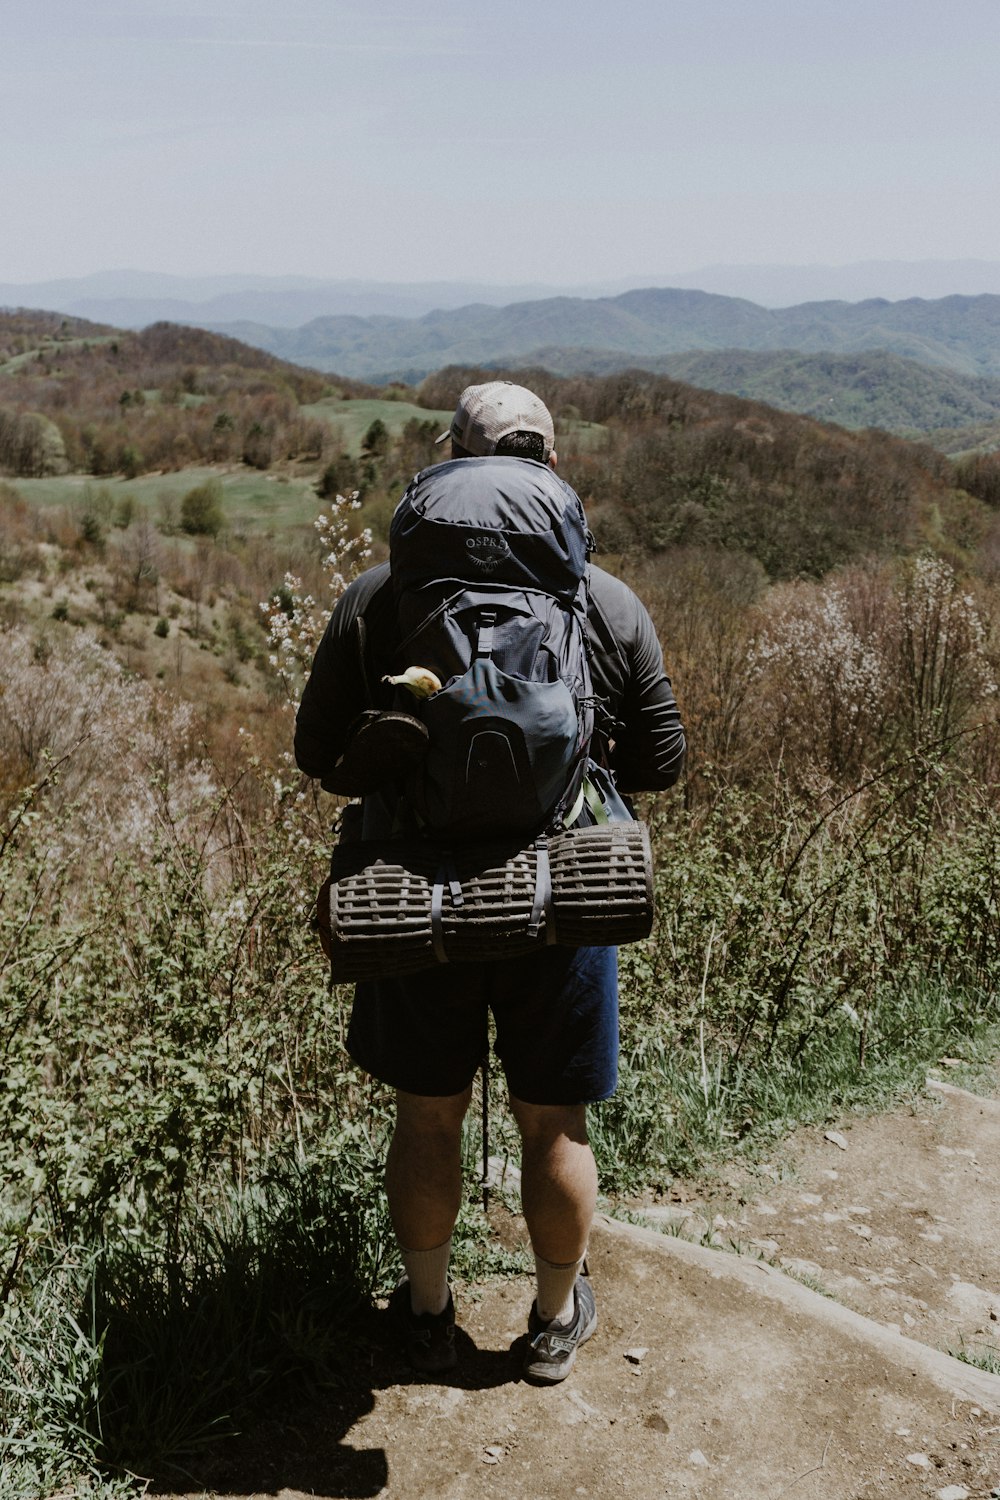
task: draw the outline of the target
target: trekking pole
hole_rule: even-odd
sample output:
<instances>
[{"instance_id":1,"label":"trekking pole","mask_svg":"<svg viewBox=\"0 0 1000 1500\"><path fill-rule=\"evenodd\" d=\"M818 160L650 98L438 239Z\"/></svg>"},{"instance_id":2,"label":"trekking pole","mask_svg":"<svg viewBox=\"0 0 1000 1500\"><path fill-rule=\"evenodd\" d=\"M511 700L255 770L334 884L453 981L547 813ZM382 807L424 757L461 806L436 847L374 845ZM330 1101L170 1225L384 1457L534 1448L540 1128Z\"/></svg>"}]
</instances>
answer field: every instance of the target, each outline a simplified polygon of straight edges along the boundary
<instances>
[{"instance_id":1,"label":"trekking pole","mask_svg":"<svg viewBox=\"0 0 1000 1500\"><path fill-rule=\"evenodd\" d=\"M489 1131L488 1108L489 1072L489 1051L487 1046L482 1062L482 1176L481 1180L483 1205L484 1213L488 1211L489 1195Z\"/></svg>"}]
</instances>

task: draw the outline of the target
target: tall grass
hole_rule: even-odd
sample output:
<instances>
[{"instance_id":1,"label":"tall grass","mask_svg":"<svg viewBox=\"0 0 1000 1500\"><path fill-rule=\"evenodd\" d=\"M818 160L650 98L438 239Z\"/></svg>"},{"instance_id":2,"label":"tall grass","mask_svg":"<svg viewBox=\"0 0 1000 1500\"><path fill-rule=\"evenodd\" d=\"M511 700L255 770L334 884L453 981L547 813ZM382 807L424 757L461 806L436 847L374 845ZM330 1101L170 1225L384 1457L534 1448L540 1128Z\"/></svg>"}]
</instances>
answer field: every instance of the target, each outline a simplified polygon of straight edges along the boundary
<instances>
[{"instance_id":1,"label":"tall grass","mask_svg":"<svg viewBox=\"0 0 1000 1500\"><path fill-rule=\"evenodd\" d=\"M0 800L0 1496L122 1492L130 1474L160 1474L282 1392L337 1378L359 1309L390 1282L394 1265L379 1180L391 1113L387 1092L360 1076L343 1051L349 996L330 987L309 919L329 837L328 812L284 759L269 765L248 736L238 737L223 768L211 761L183 715L90 650L29 641L21 628L0 633L3 771ZM592 1130L605 1192L640 1192L734 1149L752 1149L782 1127L901 1095L943 1051L974 1059L996 1044L1000 943L1000 837L990 720L978 701L995 677L972 604L934 570L909 581L883 635L879 672L858 647L853 677L824 679L828 707L850 686L860 717L868 690L883 692L858 734L828 715L808 739L815 620L796 598L786 656L771 642L754 679L760 702L789 706L783 724L752 740L748 677L740 676L715 741L735 746L722 770L702 760L685 794L652 809L659 917L652 939L621 954L622 1074L618 1095L593 1112ZM458 1230L458 1269L476 1276L524 1266L518 1255L491 1247L480 1220L475 1118L464 1143L467 1195ZM313 601L290 588L294 616L270 614L290 693ZM932 633L976 656L956 685L943 679ZM494 1075L494 1156L518 1149ZM818 619L846 619L818 595Z\"/></svg>"}]
</instances>

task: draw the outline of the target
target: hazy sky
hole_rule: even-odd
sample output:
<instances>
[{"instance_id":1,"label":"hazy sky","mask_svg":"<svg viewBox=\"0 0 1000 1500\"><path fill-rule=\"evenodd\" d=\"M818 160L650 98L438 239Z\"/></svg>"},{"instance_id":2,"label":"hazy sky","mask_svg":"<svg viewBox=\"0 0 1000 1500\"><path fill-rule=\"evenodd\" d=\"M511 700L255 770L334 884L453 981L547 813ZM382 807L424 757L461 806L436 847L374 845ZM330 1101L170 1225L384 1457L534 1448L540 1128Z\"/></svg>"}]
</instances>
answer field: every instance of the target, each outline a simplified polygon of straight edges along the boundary
<instances>
[{"instance_id":1,"label":"hazy sky","mask_svg":"<svg viewBox=\"0 0 1000 1500\"><path fill-rule=\"evenodd\" d=\"M186 274L245 271L404 280L463 279L564 282L680 272L717 262L843 263L863 259L1000 258L1000 0L636 0L619 5L587 0L388 0L117 0L3 0L0 47L0 281L31 281L124 266Z\"/></svg>"}]
</instances>

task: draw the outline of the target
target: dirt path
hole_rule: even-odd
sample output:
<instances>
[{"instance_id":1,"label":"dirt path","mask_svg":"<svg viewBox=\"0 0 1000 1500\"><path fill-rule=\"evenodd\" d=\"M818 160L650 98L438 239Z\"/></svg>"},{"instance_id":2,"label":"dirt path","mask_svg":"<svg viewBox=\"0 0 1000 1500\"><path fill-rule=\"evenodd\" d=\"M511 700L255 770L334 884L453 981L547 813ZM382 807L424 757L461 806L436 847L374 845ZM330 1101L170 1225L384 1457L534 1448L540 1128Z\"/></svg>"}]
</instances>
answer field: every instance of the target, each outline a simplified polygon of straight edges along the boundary
<instances>
[{"instance_id":1,"label":"dirt path","mask_svg":"<svg viewBox=\"0 0 1000 1500\"><path fill-rule=\"evenodd\" d=\"M1000 1313L999 1104L945 1086L931 1088L914 1109L842 1125L832 1140L821 1130L797 1133L771 1165L728 1178L696 1201L646 1206L644 1213L659 1229L601 1220L595 1228L590 1256L601 1325L565 1386L540 1391L517 1380L517 1358L530 1291L526 1280L467 1290L459 1304L462 1361L456 1377L440 1384L421 1384L401 1365L385 1318L375 1319L369 1365L355 1389L305 1411L295 1423L262 1428L231 1445L185 1494L240 1497L367 1496L560 1500L697 1496L709 1500L869 1500L884 1496L976 1500L1000 1493L1000 1379L949 1356L947 1349L990 1346Z\"/></svg>"}]
</instances>

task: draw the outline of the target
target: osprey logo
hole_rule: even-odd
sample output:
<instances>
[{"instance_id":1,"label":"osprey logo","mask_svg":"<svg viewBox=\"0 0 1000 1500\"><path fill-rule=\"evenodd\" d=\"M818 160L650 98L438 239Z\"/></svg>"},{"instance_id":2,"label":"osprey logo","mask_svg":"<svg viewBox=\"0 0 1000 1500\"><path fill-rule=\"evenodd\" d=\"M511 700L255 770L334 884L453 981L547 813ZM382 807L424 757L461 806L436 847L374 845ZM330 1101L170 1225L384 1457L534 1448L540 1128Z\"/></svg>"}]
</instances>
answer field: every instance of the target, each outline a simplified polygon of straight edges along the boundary
<instances>
[{"instance_id":1,"label":"osprey logo","mask_svg":"<svg viewBox=\"0 0 1000 1500\"><path fill-rule=\"evenodd\" d=\"M492 533L483 533L467 538L465 543L468 554L473 563L485 572L493 572L510 553L510 548L501 534L494 532Z\"/></svg>"}]
</instances>

